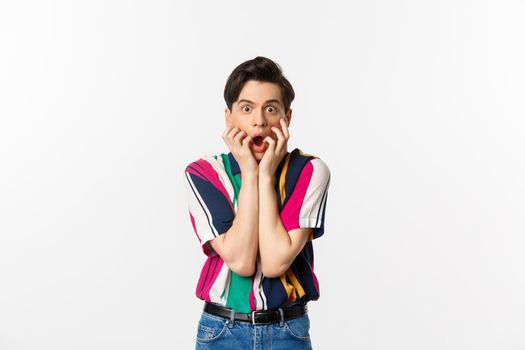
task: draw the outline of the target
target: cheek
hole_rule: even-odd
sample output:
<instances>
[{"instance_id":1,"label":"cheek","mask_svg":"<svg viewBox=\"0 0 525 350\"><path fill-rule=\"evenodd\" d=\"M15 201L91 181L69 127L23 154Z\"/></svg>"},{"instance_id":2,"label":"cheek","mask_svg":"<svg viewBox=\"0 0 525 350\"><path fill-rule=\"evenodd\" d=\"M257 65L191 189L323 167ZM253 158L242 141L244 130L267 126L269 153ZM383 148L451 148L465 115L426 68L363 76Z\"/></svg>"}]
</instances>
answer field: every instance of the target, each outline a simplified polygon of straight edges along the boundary
<instances>
[{"instance_id":1,"label":"cheek","mask_svg":"<svg viewBox=\"0 0 525 350\"><path fill-rule=\"evenodd\" d=\"M238 128L244 131L249 129L249 127L247 127L247 123L245 123L237 121L238 122L233 123L233 126Z\"/></svg>"}]
</instances>

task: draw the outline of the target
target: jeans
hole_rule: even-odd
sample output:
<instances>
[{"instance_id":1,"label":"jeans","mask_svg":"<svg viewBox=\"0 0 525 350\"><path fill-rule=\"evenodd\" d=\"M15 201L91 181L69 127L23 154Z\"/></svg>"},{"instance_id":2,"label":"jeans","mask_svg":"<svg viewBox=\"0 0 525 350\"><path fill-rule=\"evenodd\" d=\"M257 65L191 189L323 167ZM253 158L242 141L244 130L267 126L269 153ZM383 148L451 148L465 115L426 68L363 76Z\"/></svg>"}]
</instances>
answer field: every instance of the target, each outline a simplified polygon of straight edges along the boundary
<instances>
[{"instance_id":1,"label":"jeans","mask_svg":"<svg viewBox=\"0 0 525 350\"><path fill-rule=\"evenodd\" d=\"M307 350L312 348L309 332L310 326L310 322L308 314L285 321L281 318L280 323L264 324L253 324L249 322L226 319L203 311L197 327L196 344L195 350L211 349L216 350L227 349L280 350Z\"/></svg>"}]
</instances>

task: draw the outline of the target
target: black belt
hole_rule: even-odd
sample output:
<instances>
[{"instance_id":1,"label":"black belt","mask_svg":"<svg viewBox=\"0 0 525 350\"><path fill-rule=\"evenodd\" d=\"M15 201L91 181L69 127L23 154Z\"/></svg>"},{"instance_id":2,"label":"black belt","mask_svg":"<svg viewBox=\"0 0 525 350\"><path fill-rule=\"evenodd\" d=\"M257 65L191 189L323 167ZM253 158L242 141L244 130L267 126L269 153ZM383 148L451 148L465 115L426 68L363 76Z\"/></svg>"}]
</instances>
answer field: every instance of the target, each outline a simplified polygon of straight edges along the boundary
<instances>
[{"instance_id":1,"label":"black belt","mask_svg":"<svg viewBox=\"0 0 525 350\"><path fill-rule=\"evenodd\" d=\"M250 313L243 313L235 312L234 320L249 322L253 324L267 324L280 322L280 314L279 309L274 309L270 310L263 310L253 311ZM291 319L304 315L308 312L306 302L288 307L282 307L285 321ZM223 318L230 319L231 312L231 308L224 307L216 304L205 301L203 310L206 312Z\"/></svg>"}]
</instances>

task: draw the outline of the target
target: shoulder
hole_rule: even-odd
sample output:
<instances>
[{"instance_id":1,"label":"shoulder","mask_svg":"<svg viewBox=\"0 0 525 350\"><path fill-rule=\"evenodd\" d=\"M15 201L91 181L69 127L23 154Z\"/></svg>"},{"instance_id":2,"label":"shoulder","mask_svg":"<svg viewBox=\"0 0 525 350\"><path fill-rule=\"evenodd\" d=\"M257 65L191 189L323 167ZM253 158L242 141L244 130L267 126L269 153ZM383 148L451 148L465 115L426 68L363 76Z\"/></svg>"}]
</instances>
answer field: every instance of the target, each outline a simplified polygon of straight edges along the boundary
<instances>
[{"instance_id":1,"label":"shoulder","mask_svg":"<svg viewBox=\"0 0 525 350\"><path fill-rule=\"evenodd\" d=\"M282 204L285 204L289 194L295 193L296 196L306 195L310 191L320 191L328 187L330 180L330 171L328 166L324 160L318 155L305 152L298 147L289 153L277 170L276 175L279 186L278 194Z\"/></svg>"},{"instance_id":2,"label":"shoulder","mask_svg":"<svg viewBox=\"0 0 525 350\"><path fill-rule=\"evenodd\" d=\"M216 155L204 155L199 158L192 161L187 164L184 171L184 175L187 185L198 191L198 192L216 195L219 194L226 198L233 198L234 192L234 188L229 173L231 173L230 166L228 159L228 154L221 153Z\"/></svg>"},{"instance_id":3,"label":"shoulder","mask_svg":"<svg viewBox=\"0 0 525 350\"><path fill-rule=\"evenodd\" d=\"M201 157L187 163L184 169L185 176L188 176L185 174L190 174L206 179L220 177L224 174L226 174L226 169L224 160L222 154L214 155L206 154L201 156Z\"/></svg>"},{"instance_id":4,"label":"shoulder","mask_svg":"<svg viewBox=\"0 0 525 350\"><path fill-rule=\"evenodd\" d=\"M218 158L221 157L218 155L204 154L201 156L191 161L186 163L185 171L186 170L188 170L192 168L211 165L214 163L218 163L219 162Z\"/></svg>"},{"instance_id":5,"label":"shoulder","mask_svg":"<svg viewBox=\"0 0 525 350\"><path fill-rule=\"evenodd\" d=\"M316 178L328 180L330 177L330 170L328 165L319 155L305 152L297 147L291 153L290 162L291 166L300 169L301 177L308 174L315 175Z\"/></svg>"},{"instance_id":6,"label":"shoulder","mask_svg":"<svg viewBox=\"0 0 525 350\"><path fill-rule=\"evenodd\" d=\"M312 167L315 173L319 174L321 176L326 177L330 177L330 170L326 162L322 159L318 157L316 157L309 160L309 163Z\"/></svg>"}]
</instances>

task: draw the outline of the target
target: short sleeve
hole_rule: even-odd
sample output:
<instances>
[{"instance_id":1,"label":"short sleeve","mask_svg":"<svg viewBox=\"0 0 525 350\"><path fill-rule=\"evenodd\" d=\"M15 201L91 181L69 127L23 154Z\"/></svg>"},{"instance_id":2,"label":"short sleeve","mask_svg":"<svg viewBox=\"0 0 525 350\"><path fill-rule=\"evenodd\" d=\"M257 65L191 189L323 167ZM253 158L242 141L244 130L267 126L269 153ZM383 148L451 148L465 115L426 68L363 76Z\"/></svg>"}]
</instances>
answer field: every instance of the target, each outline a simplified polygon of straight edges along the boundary
<instances>
[{"instance_id":1,"label":"short sleeve","mask_svg":"<svg viewBox=\"0 0 525 350\"><path fill-rule=\"evenodd\" d=\"M302 169L293 190L283 208L280 215L284 227L288 231L298 228L314 228L313 232L307 240L312 240L323 235L324 231L326 205L327 201L328 190L330 182L330 172L328 166L319 158L312 158Z\"/></svg>"},{"instance_id":2,"label":"short sleeve","mask_svg":"<svg viewBox=\"0 0 525 350\"><path fill-rule=\"evenodd\" d=\"M202 247L203 252L209 257L218 255L208 242L223 233L224 233L232 226L235 213L230 200L226 191L213 171L211 167L206 167L207 163L203 160L194 162L187 166L184 172L184 179L190 219L194 231Z\"/></svg>"}]
</instances>

